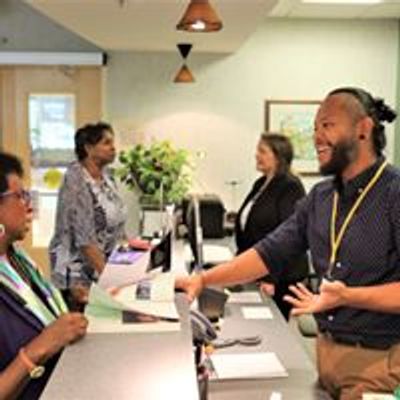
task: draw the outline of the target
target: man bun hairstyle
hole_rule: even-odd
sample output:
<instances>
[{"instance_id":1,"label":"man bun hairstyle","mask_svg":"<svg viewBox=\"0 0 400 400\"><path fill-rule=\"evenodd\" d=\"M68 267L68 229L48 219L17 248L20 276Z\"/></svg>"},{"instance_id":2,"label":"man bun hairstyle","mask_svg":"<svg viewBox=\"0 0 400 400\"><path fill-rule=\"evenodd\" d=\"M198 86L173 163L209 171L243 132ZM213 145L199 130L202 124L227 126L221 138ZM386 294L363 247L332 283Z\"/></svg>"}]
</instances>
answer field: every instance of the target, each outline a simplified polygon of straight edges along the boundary
<instances>
[{"instance_id":1,"label":"man bun hairstyle","mask_svg":"<svg viewBox=\"0 0 400 400\"><path fill-rule=\"evenodd\" d=\"M351 87L344 87L333 90L327 95L329 96L337 94L349 94L358 101L366 115L370 117L374 122L374 126L372 134L374 148L378 156L381 155L386 145L385 127L384 122L390 123L394 121L397 116L397 114L395 110L386 104L382 98L374 97L369 93L361 88Z\"/></svg>"}]
</instances>

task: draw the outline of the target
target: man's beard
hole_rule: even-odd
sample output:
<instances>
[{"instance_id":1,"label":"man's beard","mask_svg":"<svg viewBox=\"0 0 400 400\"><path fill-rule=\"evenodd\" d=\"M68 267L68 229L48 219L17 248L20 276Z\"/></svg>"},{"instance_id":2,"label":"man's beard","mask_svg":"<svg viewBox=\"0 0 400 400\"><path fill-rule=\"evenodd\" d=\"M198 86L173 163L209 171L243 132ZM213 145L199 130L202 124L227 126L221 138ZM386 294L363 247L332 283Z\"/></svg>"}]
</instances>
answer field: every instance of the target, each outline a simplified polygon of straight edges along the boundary
<instances>
[{"instance_id":1,"label":"man's beard","mask_svg":"<svg viewBox=\"0 0 400 400\"><path fill-rule=\"evenodd\" d=\"M323 165L320 165L320 173L323 175L340 175L348 166L353 160L357 147L357 143L353 140L348 140L339 142L332 147L332 153L330 161Z\"/></svg>"}]
</instances>

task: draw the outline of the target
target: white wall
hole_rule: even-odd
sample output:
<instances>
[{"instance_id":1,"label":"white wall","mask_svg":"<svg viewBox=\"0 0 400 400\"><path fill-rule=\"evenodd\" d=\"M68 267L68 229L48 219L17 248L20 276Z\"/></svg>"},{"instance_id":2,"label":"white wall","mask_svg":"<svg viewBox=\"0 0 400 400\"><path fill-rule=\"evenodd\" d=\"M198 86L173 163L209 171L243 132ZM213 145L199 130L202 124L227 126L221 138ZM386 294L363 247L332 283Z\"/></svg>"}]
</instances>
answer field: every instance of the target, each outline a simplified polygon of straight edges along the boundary
<instances>
[{"instance_id":1,"label":"white wall","mask_svg":"<svg viewBox=\"0 0 400 400\"><path fill-rule=\"evenodd\" d=\"M0 0L0 51L57 51L61 52L72 51L99 51L100 49L88 41L66 29L31 7L22 0Z\"/></svg>"},{"instance_id":2,"label":"white wall","mask_svg":"<svg viewBox=\"0 0 400 400\"><path fill-rule=\"evenodd\" d=\"M107 103L107 116L120 132L120 147L131 145L134 141L166 138L171 139L176 145L196 151L205 151L206 157L198 162L195 185L196 190L219 193L228 208L232 208L232 194L226 182L237 179L241 182L237 191L237 204L241 200L256 176L254 168L254 150L257 139L264 127L264 99L322 99L329 90L342 85L354 85L364 87L383 97L391 104L395 103L398 54L398 25L396 21L373 21L275 19L269 20L233 55L197 54L195 48L189 58L188 64L195 76L196 83L189 85L175 84L171 81L181 63L178 53L141 53L113 52L108 70L106 95ZM392 157L393 135L390 131L388 156Z\"/></svg>"}]
</instances>

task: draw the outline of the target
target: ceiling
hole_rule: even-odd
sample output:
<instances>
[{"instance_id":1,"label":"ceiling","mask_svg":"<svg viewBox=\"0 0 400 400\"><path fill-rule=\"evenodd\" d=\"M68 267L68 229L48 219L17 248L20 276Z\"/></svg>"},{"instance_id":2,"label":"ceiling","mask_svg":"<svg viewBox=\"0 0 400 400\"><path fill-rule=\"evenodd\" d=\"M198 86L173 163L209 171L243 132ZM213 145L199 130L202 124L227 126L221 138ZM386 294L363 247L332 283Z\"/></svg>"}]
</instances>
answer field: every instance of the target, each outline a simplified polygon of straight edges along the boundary
<instances>
[{"instance_id":1,"label":"ceiling","mask_svg":"<svg viewBox=\"0 0 400 400\"><path fill-rule=\"evenodd\" d=\"M210 0L225 26L219 33L188 33L175 30L175 26L183 13L189 0L23 0L28 4L66 28L106 50L171 51L178 42L191 42L197 51L218 52L234 52L257 28L268 17L354 18L400 18L400 0L385 0L383 4L369 5L333 5L305 4L298 0Z\"/></svg>"}]
</instances>

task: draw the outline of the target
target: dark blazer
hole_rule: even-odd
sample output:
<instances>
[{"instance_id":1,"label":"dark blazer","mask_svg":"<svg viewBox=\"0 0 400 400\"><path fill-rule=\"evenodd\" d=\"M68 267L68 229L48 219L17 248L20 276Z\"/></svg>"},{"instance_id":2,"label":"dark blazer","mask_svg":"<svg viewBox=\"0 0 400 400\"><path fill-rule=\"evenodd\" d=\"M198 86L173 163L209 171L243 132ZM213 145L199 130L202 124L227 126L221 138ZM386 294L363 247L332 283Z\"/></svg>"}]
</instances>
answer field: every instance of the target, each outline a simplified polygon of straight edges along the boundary
<instances>
[{"instance_id":1,"label":"dark blazer","mask_svg":"<svg viewBox=\"0 0 400 400\"><path fill-rule=\"evenodd\" d=\"M44 329L42 324L31 312L24 308L20 301L6 289L0 285L0 371L3 371L13 360L17 355L20 348L26 345ZM43 390L59 356L57 355L48 361L45 366L45 374L40 378L30 380L18 397L19 400L35 400L39 398Z\"/></svg>"},{"instance_id":2,"label":"dark blazer","mask_svg":"<svg viewBox=\"0 0 400 400\"><path fill-rule=\"evenodd\" d=\"M305 195L305 191L300 179L291 174L274 176L271 181L254 203L249 213L244 229L241 228L240 219L244 208L249 202L258 192L266 180L265 175L256 180L250 192L245 199L238 212L235 223L235 235L238 254L250 248L267 234L271 232L276 228L292 214L294 210L296 202ZM287 281L291 282L304 279L308 273L308 264L306 254L304 256L291 261L281 278Z\"/></svg>"}]
</instances>

